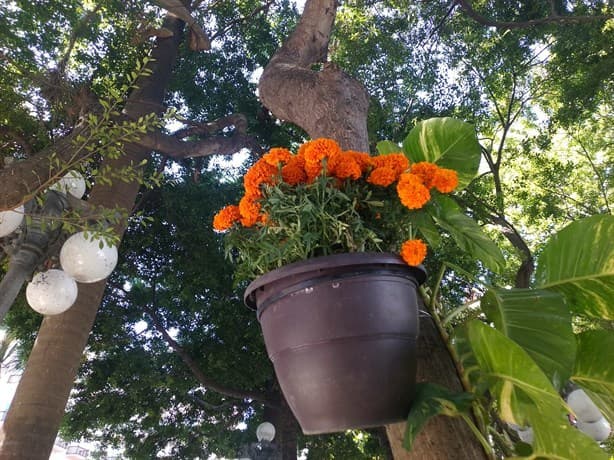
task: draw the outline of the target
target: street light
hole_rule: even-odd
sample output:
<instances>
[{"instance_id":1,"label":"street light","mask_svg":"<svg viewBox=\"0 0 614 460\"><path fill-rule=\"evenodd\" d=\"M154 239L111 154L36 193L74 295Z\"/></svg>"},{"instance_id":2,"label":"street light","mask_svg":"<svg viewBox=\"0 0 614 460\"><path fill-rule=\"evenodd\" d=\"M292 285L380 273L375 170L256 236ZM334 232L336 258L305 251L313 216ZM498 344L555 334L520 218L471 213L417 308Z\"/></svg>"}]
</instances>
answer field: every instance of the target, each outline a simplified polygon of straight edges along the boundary
<instances>
[{"instance_id":1,"label":"street light","mask_svg":"<svg viewBox=\"0 0 614 460\"><path fill-rule=\"evenodd\" d=\"M576 425L578 429L592 438L598 442L602 442L606 440L610 435L611 431L611 427L608 421L603 417L594 422L586 422L578 420Z\"/></svg>"},{"instance_id":2,"label":"street light","mask_svg":"<svg viewBox=\"0 0 614 460\"><path fill-rule=\"evenodd\" d=\"M275 436L275 426L269 422L263 422L256 428L256 434L258 442L244 446L239 456L239 460L281 460L281 454L276 445L272 442Z\"/></svg>"},{"instance_id":3,"label":"street light","mask_svg":"<svg viewBox=\"0 0 614 460\"><path fill-rule=\"evenodd\" d=\"M567 402L570 408L573 410L574 414L578 421L587 422L595 422L600 419L602 415L599 409L582 389L576 389L569 394L567 398Z\"/></svg>"},{"instance_id":4,"label":"street light","mask_svg":"<svg viewBox=\"0 0 614 460\"><path fill-rule=\"evenodd\" d=\"M85 193L86 189L86 183L84 178L81 173L75 170L71 170L66 174L57 182L50 187L51 190L55 190L64 193L68 193L78 199L81 199Z\"/></svg>"},{"instance_id":5,"label":"street light","mask_svg":"<svg viewBox=\"0 0 614 460\"><path fill-rule=\"evenodd\" d=\"M16 230L20 226L23 219L25 210L23 205L19 206L19 207L12 210L4 211L0 212L0 238L4 237L10 234Z\"/></svg>"},{"instance_id":6,"label":"street light","mask_svg":"<svg viewBox=\"0 0 614 460\"><path fill-rule=\"evenodd\" d=\"M71 307L77 298L78 288L75 280L63 271L56 269L52 269L45 272L41 272L36 274L26 288L26 298L30 307L39 313L45 315L53 315L62 313Z\"/></svg>"},{"instance_id":7,"label":"street light","mask_svg":"<svg viewBox=\"0 0 614 460\"><path fill-rule=\"evenodd\" d=\"M85 236L85 232L79 232L68 238L62 247L60 253L60 263L64 271L65 271L77 281L83 283L91 283L99 281L109 276L114 269L117 263L118 257L117 247L113 245L109 246L105 241Z\"/></svg>"}]
</instances>

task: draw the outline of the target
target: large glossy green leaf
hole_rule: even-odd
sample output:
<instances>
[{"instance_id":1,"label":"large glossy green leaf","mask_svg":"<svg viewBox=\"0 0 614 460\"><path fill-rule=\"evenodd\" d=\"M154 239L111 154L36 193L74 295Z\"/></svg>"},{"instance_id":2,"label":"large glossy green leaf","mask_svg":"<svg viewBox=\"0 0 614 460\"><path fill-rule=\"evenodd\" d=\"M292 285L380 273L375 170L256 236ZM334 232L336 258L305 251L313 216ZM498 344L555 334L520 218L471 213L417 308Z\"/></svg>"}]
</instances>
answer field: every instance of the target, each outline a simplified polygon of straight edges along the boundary
<instances>
[{"instance_id":1,"label":"large glossy green leaf","mask_svg":"<svg viewBox=\"0 0 614 460\"><path fill-rule=\"evenodd\" d=\"M426 240L431 248L436 248L440 242L440 233L433 221L433 218L429 214L422 210L412 211L412 223Z\"/></svg>"},{"instance_id":2,"label":"large glossy green leaf","mask_svg":"<svg viewBox=\"0 0 614 460\"><path fill-rule=\"evenodd\" d=\"M591 398L610 422L614 424L614 361L611 356L614 349L614 331L598 330L596 331L588 331L578 335L578 350L572 380L586 390Z\"/></svg>"},{"instance_id":3,"label":"large glossy green leaf","mask_svg":"<svg viewBox=\"0 0 614 460\"><path fill-rule=\"evenodd\" d=\"M444 387L435 384L425 383L420 383L416 385L415 397L407 420L404 444L405 449L411 450L416 437L429 419L437 415L456 416L469 411L473 399L473 395L466 393L455 393Z\"/></svg>"},{"instance_id":4,"label":"large glossy green leaf","mask_svg":"<svg viewBox=\"0 0 614 460\"><path fill-rule=\"evenodd\" d=\"M454 200L447 196L439 194L433 194L432 200L425 209L433 218L437 224L449 233L456 242L460 248L481 261L487 267L496 272L502 271L505 265L505 260L498 246L484 233L479 225L472 219L464 214Z\"/></svg>"},{"instance_id":5,"label":"large glossy green leaf","mask_svg":"<svg viewBox=\"0 0 614 460\"><path fill-rule=\"evenodd\" d=\"M378 142L376 146L377 151L380 155L384 155L392 153L397 153L402 152L401 147L395 143L387 140L383 140Z\"/></svg>"},{"instance_id":6,"label":"large glossy green leaf","mask_svg":"<svg viewBox=\"0 0 614 460\"><path fill-rule=\"evenodd\" d=\"M534 431L533 453L528 458L536 459L544 457L558 459L583 460L587 459L606 460L607 456L593 440L571 426L566 417L568 410L564 402L547 377L528 354L517 344L497 330L477 320L467 323L467 336L480 367L483 379L489 382L491 392L497 400L500 416L504 421L522 426L529 424Z\"/></svg>"},{"instance_id":7,"label":"large glossy green leaf","mask_svg":"<svg viewBox=\"0 0 614 460\"><path fill-rule=\"evenodd\" d=\"M444 118L432 118L418 123L409 133L403 142L403 150L412 162L427 161L437 163L439 166L456 170L459 177L459 190L470 183L477 173L480 161L481 148L477 139L475 129L472 125L457 119L446 117Z\"/></svg>"},{"instance_id":8,"label":"large glossy green leaf","mask_svg":"<svg viewBox=\"0 0 614 460\"><path fill-rule=\"evenodd\" d=\"M560 231L550 239L540 256L535 274L537 287L555 290L565 295L571 310L581 315L610 319L614 319L614 215L597 215L572 223Z\"/></svg>"},{"instance_id":9,"label":"large glossy green leaf","mask_svg":"<svg viewBox=\"0 0 614 460\"><path fill-rule=\"evenodd\" d=\"M576 339L573 333L571 321L571 315L565 303L565 298L558 293L544 290L522 289L490 289L483 297L481 301L481 307L489 319L494 322L496 328L527 351L536 363L547 376L556 388L560 389L570 377L574 366L576 351Z\"/></svg>"}]
</instances>

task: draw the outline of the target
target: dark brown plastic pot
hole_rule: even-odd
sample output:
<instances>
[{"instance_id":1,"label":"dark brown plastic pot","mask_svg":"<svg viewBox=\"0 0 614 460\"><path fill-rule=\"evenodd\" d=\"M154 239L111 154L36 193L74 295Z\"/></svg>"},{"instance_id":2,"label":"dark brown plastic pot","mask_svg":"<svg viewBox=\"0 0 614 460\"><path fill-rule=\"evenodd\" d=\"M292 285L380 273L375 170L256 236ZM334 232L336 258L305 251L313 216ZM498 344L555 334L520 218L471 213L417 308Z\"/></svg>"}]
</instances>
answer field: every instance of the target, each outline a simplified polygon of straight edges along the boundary
<instances>
[{"instance_id":1,"label":"dark brown plastic pot","mask_svg":"<svg viewBox=\"0 0 614 460\"><path fill-rule=\"evenodd\" d=\"M245 303L257 311L269 357L273 363L283 393L305 434L329 433L355 428L379 426L405 419L410 409L415 381L416 363L416 343L418 332L418 309L416 289L426 279L426 272L420 267L409 267L397 255L377 253L350 253L316 258L288 265L261 276L249 285L245 294Z\"/></svg>"}]
</instances>

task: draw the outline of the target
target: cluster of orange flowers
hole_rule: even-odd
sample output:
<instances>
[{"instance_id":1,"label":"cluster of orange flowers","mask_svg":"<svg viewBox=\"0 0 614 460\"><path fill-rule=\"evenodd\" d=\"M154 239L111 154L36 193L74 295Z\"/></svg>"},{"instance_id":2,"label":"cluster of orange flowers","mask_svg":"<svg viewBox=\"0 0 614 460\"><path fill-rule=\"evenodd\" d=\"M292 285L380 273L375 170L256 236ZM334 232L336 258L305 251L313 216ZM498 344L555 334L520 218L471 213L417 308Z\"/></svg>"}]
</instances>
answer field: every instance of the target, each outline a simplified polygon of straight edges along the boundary
<instances>
[{"instance_id":1,"label":"cluster of orange flowers","mask_svg":"<svg viewBox=\"0 0 614 460\"><path fill-rule=\"evenodd\" d=\"M311 183L319 175L323 173L340 181L364 179L374 186L388 187L396 183L396 190L402 204L410 209L420 209L431 199L430 190L434 188L443 193L449 193L457 187L458 179L456 171L438 167L435 163L423 162L411 164L403 153L395 153L373 157L366 153L353 151L343 151L333 139L319 138L303 144L295 155L285 148L273 148L254 164L244 176L244 185L245 193L239 204L226 206L214 217L213 226L216 231L226 231L238 222L245 227L250 227L258 223L266 224L266 217L261 211L260 200L263 196L262 184L274 185L280 180L292 186L304 183ZM401 256L411 266L419 265L426 256L426 245L419 239L405 241L401 249Z\"/></svg>"}]
</instances>

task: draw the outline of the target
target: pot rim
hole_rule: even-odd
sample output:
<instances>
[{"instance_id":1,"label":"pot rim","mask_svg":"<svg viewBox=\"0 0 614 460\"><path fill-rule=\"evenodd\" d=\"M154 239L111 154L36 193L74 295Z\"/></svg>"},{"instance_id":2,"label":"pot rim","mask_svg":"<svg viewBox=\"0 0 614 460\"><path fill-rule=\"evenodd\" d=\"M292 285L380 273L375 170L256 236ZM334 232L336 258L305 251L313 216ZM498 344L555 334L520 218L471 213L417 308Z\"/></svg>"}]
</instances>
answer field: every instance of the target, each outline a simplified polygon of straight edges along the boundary
<instances>
[{"instance_id":1,"label":"pot rim","mask_svg":"<svg viewBox=\"0 0 614 460\"><path fill-rule=\"evenodd\" d=\"M427 276L427 272L423 265L415 266L408 266L399 255L391 253L373 252L354 252L350 253L346 253L315 257L285 265L281 267L268 272L257 278L249 284L245 291L244 298L244 304L253 311L257 310L255 295L254 295L257 290L265 285L287 277L301 274L307 272L331 268L331 264L335 268L360 264L371 265L387 265L405 268L410 271L420 285L424 283Z\"/></svg>"}]
</instances>

